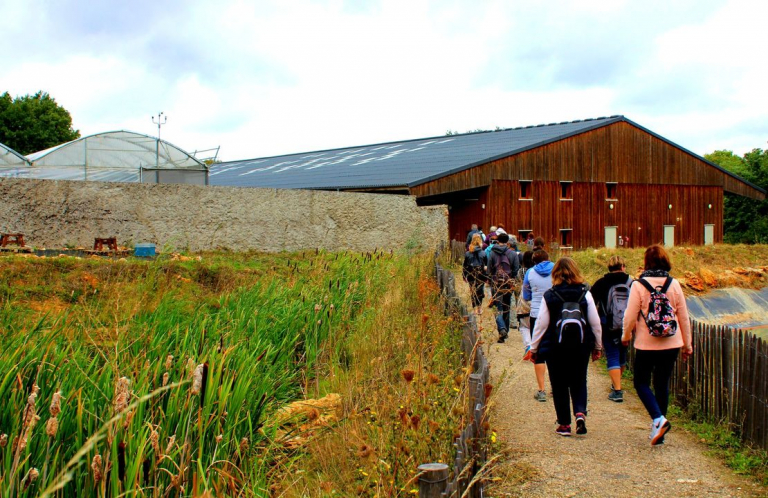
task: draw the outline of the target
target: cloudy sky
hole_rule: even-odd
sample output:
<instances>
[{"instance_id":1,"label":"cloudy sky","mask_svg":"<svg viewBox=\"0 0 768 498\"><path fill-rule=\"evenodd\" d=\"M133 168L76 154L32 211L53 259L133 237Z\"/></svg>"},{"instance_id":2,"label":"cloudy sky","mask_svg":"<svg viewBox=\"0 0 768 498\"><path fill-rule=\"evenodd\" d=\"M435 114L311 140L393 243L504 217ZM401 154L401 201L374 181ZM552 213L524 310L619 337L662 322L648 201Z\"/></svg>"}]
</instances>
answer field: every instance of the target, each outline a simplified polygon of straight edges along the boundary
<instances>
[{"instance_id":1,"label":"cloudy sky","mask_svg":"<svg viewBox=\"0 0 768 498\"><path fill-rule=\"evenodd\" d=\"M741 154L756 147L768 148L768 35L765 28L768 1L726 0L540 0L402 0L217 0L54 1L0 0L3 28L0 32L0 91L17 96L45 90L72 114L74 125L84 135L121 128L156 135L150 116L164 110L168 120L161 137L190 151L221 146L220 159L229 160L441 135L446 132L528 125L621 114L699 154L725 148Z\"/></svg>"}]
</instances>

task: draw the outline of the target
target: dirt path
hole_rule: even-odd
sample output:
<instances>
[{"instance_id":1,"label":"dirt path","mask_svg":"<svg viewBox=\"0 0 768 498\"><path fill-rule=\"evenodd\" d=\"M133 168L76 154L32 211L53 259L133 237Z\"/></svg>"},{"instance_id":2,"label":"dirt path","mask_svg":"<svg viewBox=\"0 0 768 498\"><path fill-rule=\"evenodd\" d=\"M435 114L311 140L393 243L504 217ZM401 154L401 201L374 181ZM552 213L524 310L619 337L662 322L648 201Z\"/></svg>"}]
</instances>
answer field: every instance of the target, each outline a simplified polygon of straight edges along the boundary
<instances>
[{"instance_id":1,"label":"dirt path","mask_svg":"<svg viewBox=\"0 0 768 498\"><path fill-rule=\"evenodd\" d=\"M495 390L491 415L491 424L499 440L510 451L495 474L502 479L489 488L486 496L553 496L560 497L613 496L624 498L634 496L673 497L688 496L766 496L766 489L747 479L736 475L717 460L706 455L707 448L692 435L673 425L664 445L651 447L648 439L650 419L631 387L625 386L625 401L617 404L606 399L610 389L610 381L601 362L591 364L588 376L589 395L587 425L589 433L585 436L563 437L555 434L555 413L547 378L547 403L538 402L533 398L536 388L533 364L522 361L523 343L517 330L512 330L505 344L496 344L497 335L492 310L485 307L479 321L490 359ZM467 285L458 277L459 291L468 297Z\"/></svg>"}]
</instances>

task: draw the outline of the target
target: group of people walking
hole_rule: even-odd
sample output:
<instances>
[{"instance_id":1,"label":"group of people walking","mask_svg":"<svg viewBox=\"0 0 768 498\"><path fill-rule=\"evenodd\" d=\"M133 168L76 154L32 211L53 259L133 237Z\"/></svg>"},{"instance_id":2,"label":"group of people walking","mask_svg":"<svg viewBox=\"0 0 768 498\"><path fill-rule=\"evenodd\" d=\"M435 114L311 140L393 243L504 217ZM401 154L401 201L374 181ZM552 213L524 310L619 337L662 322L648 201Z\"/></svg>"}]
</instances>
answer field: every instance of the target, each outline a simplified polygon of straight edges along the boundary
<instances>
[{"instance_id":1,"label":"group of people walking","mask_svg":"<svg viewBox=\"0 0 768 498\"><path fill-rule=\"evenodd\" d=\"M635 390L652 420L649 438L651 445L663 444L671 425L666 418L669 401L669 382L679 354L685 359L692 354L692 335L684 296L680 283L669 275L672 267L669 255L661 245L647 247L644 257L644 268L637 280L627 273L624 259L616 254L608 260L608 272L591 286L587 284L575 260L563 256L553 263L545 249L544 239L529 236L522 252L515 237L494 226L487 236L475 224L468 237L462 275L469 285L474 312L481 315L486 285L490 287L491 306L495 308L499 343L505 343L511 328L518 328L524 344L523 359L533 362L537 383L536 400L546 403L545 378L548 369L557 422L556 434L572 436L574 421L576 435L587 434L587 372L589 363L605 355L611 388L608 400L623 402L622 374L626 367L628 345L634 340L635 356L633 368Z\"/></svg>"}]
</instances>

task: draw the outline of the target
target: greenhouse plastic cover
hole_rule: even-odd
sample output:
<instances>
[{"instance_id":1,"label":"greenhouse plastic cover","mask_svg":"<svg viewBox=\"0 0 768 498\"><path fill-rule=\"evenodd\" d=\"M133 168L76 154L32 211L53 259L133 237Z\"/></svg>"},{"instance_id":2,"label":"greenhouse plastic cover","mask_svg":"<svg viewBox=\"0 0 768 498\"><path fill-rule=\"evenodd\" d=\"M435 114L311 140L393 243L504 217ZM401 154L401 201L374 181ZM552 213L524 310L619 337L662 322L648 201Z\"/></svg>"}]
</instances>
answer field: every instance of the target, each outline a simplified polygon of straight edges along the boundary
<instances>
[{"instance_id":1,"label":"greenhouse plastic cover","mask_svg":"<svg viewBox=\"0 0 768 498\"><path fill-rule=\"evenodd\" d=\"M0 176L18 176L30 167L26 158L12 149L0 143Z\"/></svg>"},{"instance_id":2,"label":"greenhouse plastic cover","mask_svg":"<svg viewBox=\"0 0 768 498\"><path fill-rule=\"evenodd\" d=\"M17 176L40 179L109 181L122 182L154 182L160 175L148 170L176 170L173 183L204 183L207 166L183 150L165 141L147 135L126 131L115 131L92 135L26 156L31 165L24 168L18 168L17 174L10 175L8 169L1 175L6 176ZM185 172L190 173L189 178L185 179Z\"/></svg>"}]
</instances>

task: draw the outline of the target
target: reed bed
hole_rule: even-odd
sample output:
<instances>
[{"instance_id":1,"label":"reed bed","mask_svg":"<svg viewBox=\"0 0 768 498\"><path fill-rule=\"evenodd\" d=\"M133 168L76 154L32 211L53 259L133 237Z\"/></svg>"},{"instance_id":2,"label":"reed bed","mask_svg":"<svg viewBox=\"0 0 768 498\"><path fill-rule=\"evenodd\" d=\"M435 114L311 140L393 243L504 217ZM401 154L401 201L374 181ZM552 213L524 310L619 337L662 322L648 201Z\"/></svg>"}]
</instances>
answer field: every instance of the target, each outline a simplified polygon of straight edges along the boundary
<instances>
[{"instance_id":1,"label":"reed bed","mask_svg":"<svg viewBox=\"0 0 768 498\"><path fill-rule=\"evenodd\" d=\"M301 463L298 452L286 450L285 439L293 436L271 421L277 409L294 400L323 396L344 382L353 384L357 374L348 374L358 347L354 344L373 324L382 325L374 307L385 298L393 278L414 265L409 255L306 252L292 255L209 254L173 261L96 261L59 258L44 260L13 257L0 260L0 401L0 496L198 496L202 495L267 496L283 485L286 471ZM413 367L420 377L426 370L405 355L399 362ZM346 416L361 409L357 402L346 399ZM343 394L354 397L354 388ZM399 373L387 376L391 383Z\"/></svg>"}]
</instances>

